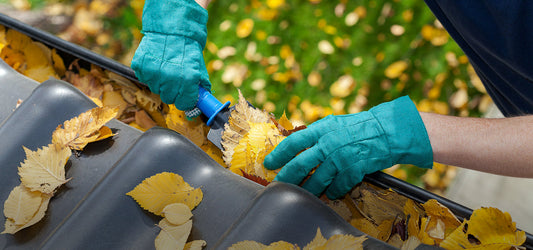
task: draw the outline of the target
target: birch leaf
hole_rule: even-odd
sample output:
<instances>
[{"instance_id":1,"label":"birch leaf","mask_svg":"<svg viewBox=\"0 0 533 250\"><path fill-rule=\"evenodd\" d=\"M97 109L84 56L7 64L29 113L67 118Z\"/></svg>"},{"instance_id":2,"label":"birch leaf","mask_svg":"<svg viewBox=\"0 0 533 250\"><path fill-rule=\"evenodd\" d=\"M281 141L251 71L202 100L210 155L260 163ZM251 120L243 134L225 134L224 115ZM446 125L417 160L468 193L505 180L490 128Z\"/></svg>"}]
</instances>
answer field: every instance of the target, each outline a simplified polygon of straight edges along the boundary
<instances>
[{"instance_id":1,"label":"birch leaf","mask_svg":"<svg viewBox=\"0 0 533 250\"><path fill-rule=\"evenodd\" d=\"M320 249L326 244L327 240L327 239L324 238L321 233L320 228L318 228L317 231L315 238L308 244L302 249L307 250L316 250Z\"/></svg>"},{"instance_id":2,"label":"birch leaf","mask_svg":"<svg viewBox=\"0 0 533 250\"><path fill-rule=\"evenodd\" d=\"M267 246L258 242L254 241L242 241L237 243L236 243L229 247L228 250L261 250L266 248Z\"/></svg>"},{"instance_id":3,"label":"birch leaf","mask_svg":"<svg viewBox=\"0 0 533 250\"><path fill-rule=\"evenodd\" d=\"M115 118L118 113L118 108L101 107L97 107L83 113L78 116L66 121L55 130L52 136L52 143L61 147L67 146L75 150L82 150L88 143L96 141L100 138L99 130L108 122L112 119Z\"/></svg>"},{"instance_id":4,"label":"birch leaf","mask_svg":"<svg viewBox=\"0 0 533 250\"><path fill-rule=\"evenodd\" d=\"M166 219L164 219L159 222L158 226L161 228L161 231L155 240L155 246L156 250L177 249L183 249L186 243L186 241L191 231L192 227L192 219L183 224L178 226L172 224Z\"/></svg>"},{"instance_id":5,"label":"birch leaf","mask_svg":"<svg viewBox=\"0 0 533 250\"><path fill-rule=\"evenodd\" d=\"M184 203L192 210L199 204L203 197L202 191L198 188L194 189L187 183L183 179L180 175L168 172L163 172L148 178L138 185L131 191L126 194L130 196L143 208L157 215L162 215L163 209L168 205L174 203Z\"/></svg>"},{"instance_id":6,"label":"birch leaf","mask_svg":"<svg viewBox=\"0 0 533 250\"><path fill-rule=\"evenodd\" d=\"M39 209L41 205L42 201L42 193L35 191L33 192L29 190L22 185L19 185L12 190L4 204L4 213L5 217L12 220L15 225L22 225L30 221L35 214Z\"/></svg>"},{"instance_id":7,"label":"birch leaf","mask_svg":"<svg viewBox=\"0 0 533 250\"><path fill-rule=\"evenodd\" d=\"M23 147L27 157L18 169L18 171L22 184L32 191L39 191L48 194L53 194L57 187L67 182L65 178L65 169L64 167L71 154L71 150L68 148L57 148L51 144L35 151L32 151L25 147Z\"/></svg>"},{"instance_id":8,"label":"birch leaf","mask_svg":"<svg viewBox=\"0 0 533 250\"><path fill-rule=\"evenodd\" d=\"M356 236L348 235L334 235L326 242L325 246L324 244L325 249L363 249L363 243L366 239L366 236L354 237Z\"/></svg>"},{"instance_id":9,"label":"birch leaf","mask_svg":"<svg viewBox=\"0 0 533 250\"><path fill-rule=\"evenodd\" d=\"M5 228L2 234L14 234L19 231L23 229L33 225L40 221L45 215L46 210L47 210L49 202L52 196L46 194L42 194L42 201L37 211L29 221L22 225L17 225L14 220L10 219L12 218L7 218L5 224Z\"/></svg>"},{"instance_id":10,"label":"birch leaf","mask_svg":"<svg viewBox=\"0 0 533 250\"><path fill-rule=\"evenodd\" d=\"M162 214L169 222L175 225L179 225L183 224L189 220L193 215L191 212L190 208L186 205L182 203L173 203L169 205L168 205L163 209Z\"/></svg>"},{"instance_id":11,"label":"birch leaf","mask_svg":"<svg viewBox=\"0 0 533 250\"><path fill-rule=\"evenodd\" d=\"M526 239L526 235L524 231L517 230L516 223L512 221L510 214L506 212L502 212L496 208L479 208L473 212L469 220L465 220L460 226L441 242L440 246L446 249L473 248L476 247L480 249L509 249L513 247L522 245Z\"/></svg>"},{"instance_id":12,"label":"birch leaf","mask_svg":"<svg viewBox=\"0 0 533 250\"><path fill-rule=\"evenodd\" d=\"M186 250L199 250L203 249L203 247L207 245L206 241L202 240L196 240L186 243L183 249Z\"/></svg>"}]
</instances>

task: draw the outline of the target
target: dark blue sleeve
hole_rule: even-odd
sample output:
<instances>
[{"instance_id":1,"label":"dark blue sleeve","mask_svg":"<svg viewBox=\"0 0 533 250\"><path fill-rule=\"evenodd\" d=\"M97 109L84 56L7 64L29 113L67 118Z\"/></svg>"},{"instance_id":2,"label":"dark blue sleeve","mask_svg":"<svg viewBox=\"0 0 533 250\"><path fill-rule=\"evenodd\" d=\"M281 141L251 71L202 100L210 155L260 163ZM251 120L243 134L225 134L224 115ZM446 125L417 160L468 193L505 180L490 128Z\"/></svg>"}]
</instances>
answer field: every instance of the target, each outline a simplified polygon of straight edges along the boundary
<instances>
[{"instance_id":1,"label":"dark blue sleeve","mask_svg":"<svg viewBox=\"0 0 533 250\"><path fill-rule=\"evenodd\" d=\"M451 36L464 51L486 88L488 93L505 116L514 116L528 114L533 114L533 1L529 0L425 0L426 3Z\"/></svg>"}]
</instances>

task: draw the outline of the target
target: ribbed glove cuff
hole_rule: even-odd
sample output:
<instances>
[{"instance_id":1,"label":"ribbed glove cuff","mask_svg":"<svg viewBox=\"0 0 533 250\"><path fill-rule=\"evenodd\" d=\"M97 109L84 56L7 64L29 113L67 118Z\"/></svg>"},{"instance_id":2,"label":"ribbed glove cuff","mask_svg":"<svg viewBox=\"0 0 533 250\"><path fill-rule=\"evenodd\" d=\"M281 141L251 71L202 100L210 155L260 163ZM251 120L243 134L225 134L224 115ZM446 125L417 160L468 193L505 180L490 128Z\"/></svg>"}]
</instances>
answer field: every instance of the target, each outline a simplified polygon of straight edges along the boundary
<instances>
[{"instance_id":1,"label":"ribbed glove cuff","mask_svg":"<svg viewBox=\"0 0 533 250\"><path fill-rule=\"evenodd\" d=\"M394 164L412 164L424 168L431 168L433 164L433 153L429 138L424 124L415 105L408 96L404 96L387 103L379 105L369 110L376 118L385 132L390 148Z\"/></svg>"},{"instance_id":2,"label":"ribbed glove cuff","mask_svg":"<svg viewBox=\"0 0 533 250\"><path fill-rule=\"evenodd\" d=\"M143 33L149 32L160 33L170 35L175 35L188 37L196 41L204 48L206 43L208 14L207 10L202 7L193 0L146 0L143 11L142 23L143 27L142 30Z\"/></svg>"}]
</instances>

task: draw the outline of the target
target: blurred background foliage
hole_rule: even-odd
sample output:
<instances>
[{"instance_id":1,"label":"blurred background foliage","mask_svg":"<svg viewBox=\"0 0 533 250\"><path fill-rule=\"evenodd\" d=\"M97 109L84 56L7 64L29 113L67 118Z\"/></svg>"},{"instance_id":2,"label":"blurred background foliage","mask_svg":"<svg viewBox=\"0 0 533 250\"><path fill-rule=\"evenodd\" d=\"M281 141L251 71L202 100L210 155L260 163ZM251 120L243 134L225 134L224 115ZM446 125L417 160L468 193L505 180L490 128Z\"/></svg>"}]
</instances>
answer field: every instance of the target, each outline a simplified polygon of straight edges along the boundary
<instances>
[{"instance_id":1,"label":"blurred background foliage","mask_svg":"<svg viewBox=\"0 0 533 250\"><path fill-rule=\"evenodd\" d=\"M387 1L367 0L213 0L209 6L208 39L204 55L215 95L222 100L236 101L238 87L251 103L280 117L283 112L295 123L309 124L329 114L343 114L360 112L386 101L408 94L421 111L460 116L481 116L492 103L464 54L421 0L391 0ZM55 35L128 65L141 39L141 19L144 0L0 0L18 10L39 11L50 17L64 17L65 23L61 29L52 31ZM386 171L395 176L438 193L443 192L456 173L453 167L437 164L429 171L410 166L395 166Z\"/></svg>"}]
</instances>

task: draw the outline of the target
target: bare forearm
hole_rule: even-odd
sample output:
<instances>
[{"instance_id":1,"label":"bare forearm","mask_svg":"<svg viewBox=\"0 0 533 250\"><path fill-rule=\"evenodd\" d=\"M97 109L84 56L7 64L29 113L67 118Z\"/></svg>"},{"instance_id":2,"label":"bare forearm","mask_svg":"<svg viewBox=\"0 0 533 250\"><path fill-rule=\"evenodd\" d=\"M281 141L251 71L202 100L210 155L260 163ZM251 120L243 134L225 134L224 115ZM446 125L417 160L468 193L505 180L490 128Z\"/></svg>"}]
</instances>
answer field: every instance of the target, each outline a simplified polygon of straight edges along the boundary
<instances>
[{"instance_id":1,"label":"bare forearm","mask_svg":"<svg viewBox=\"0 0 533 250\"><path fill-rule=\"evenodd\" d=\"M195 0L199 5L206 9L207 9L207 7L211 0Z\"/></svg>"},{"instance_id":2,"label":"bare forearm","mask_svg":"<svg viewBox=\"0 0 533 250\"><path fill-rule=\"evenodd\" d=\"M516 177L533 177L533 116L526 116L510 118L491 119L483 118L466 118L447 116L420 112L428 133L433 151L435 161L437 162L485 172Z\"/></svg>"}]
</instances>

